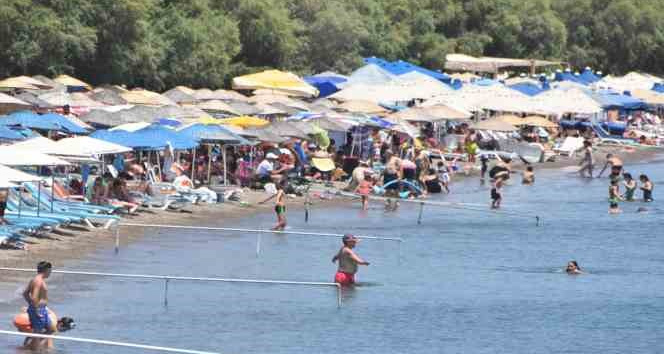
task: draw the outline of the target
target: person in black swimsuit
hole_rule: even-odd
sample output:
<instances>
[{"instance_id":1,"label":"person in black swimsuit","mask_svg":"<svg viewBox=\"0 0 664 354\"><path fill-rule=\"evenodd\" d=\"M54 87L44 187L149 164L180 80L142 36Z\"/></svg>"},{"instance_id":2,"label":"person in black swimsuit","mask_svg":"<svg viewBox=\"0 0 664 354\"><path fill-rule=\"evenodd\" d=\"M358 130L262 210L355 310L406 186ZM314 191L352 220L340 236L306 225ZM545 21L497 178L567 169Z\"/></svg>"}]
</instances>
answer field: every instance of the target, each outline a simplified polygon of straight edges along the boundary
<instances>
[{"instance_id":1,"label":"person in black swimsuit","mask_svg":"<svg viewBox=\"0 0 664 354\"><path fill-rule=\"evenodd\" d=\"M0 225L4 225L8 224L8 222L5 218L5 213L7 202L7 190L0 190Z\"/></svg>"},{"instance_id":2,"label":"person in black swimsuit","mask_svg":"<svg viewBox=\"0 0 664 354\"><path fill-rule=\"evenodd\" d=\"M644 174L643 174L641 175L640 175L639 179L642 184L643 185L639 188L642 190L643 194L643 200L646 202L652 202L653 200L652 194L653 188L653 184L650 180L648 176Z\"/></svg>"}]
</instances>

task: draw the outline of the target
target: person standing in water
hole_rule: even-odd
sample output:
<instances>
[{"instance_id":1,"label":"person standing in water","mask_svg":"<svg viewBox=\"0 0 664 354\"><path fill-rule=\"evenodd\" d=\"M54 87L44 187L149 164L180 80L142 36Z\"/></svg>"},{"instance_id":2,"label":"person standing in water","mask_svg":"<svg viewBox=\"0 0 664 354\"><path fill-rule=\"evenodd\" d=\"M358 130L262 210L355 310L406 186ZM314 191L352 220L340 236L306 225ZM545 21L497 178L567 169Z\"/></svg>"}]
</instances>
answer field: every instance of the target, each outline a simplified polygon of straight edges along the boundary
<instances>
[{"instance_id":1,"label":"person standing in water","mask_svg":"<svg viewBox=\"0 0 664 354\"><path fill-rule=\"evenodd\" d=\"M359 241L359 239L352 235L346 234L342 238L343 245L337 254L333 257L332 262L334 263L338 261L338 269L335 275L335 282L341 285L346 286L355 284L355 275L358 269L358 265L363 265L368 266L370 263L365 261L356 254L353 250Z\"/></svg>"},{"instance_id":2,"label":"person standing in water","mask_svg":"<svg viewBox=\"0 0 664 354\"><path fill-rule=\"evenodd\" d=\"M626 201L630 202L634 201L634 195L636 191L637 187L637 183L636 182L633 178L631 174L626 172L623 175L624 182L623 183L625 187L625 192L622 197Z\"/></svg>"},{"instance_id":3,"label":"person standing in water","mask_svg":"<svg viewBox=\"0 0 664 354\"><path fill-rule=\"evenodd\" d=\"M530 185L534 184L535 180L535 176L533 167L529 165L523 173L522 176L522 184L525 185Z\"/></svg>"},{"instance_id":4,"label":"person standing in water","mask_svg":"<svg viewBox=\"0 0 664 354\"><path fill-rule=\"evenodd\" d=\"M369 196L373 188L373 178L371 172L366 171L363 180L359 184L355 192L361 196L362 204L362 208L364 211L368 210L369 202Z\"/></svg>"},{"instance_id":5,"label":"person standing in water","mask_svg":"<svg viewBox=\"0 0 664 354\"><path fill-rule=\"evenodd\" d=\"M616 180L611 180L609 188L609 204L610 202L609 213L612 214L616 214L622 212L619 208L618 202L624 199L620 195L618 181Z\"/></svg>"},{"instance_id":6,"label":"person standing in water","mask_svg":"<svg viewBox=\"0 0 664 354\"><path fill-rule=\"evenodd\" d=\"M611 166L611 173L609 177L612 181L614 179L619 180L620 176L623 171L623 161L619 158L610 153L606 155L606 162L604 166L600 172L597 176L597 178L600 178L604 172L607 168L607 167Z\"/></svg>"},{"instance_id":7,"label":"person standing in water","mask_svg":"<svg viewBox=\"0 0 664 354\"><path fill-rule=\"evenodd\" d=\"M582 177L586 177L585 172L587 171L588 175L587 178L593 178L594 159L592 151L592 143L587 140L583 142L584 146L583 149L584 155L583 159L580 162L581 169L579 171Z\"/></svg>"},{"instance_id":8,"label":"person standing in water","mask_svg":"<svg viewBox=\"0 0 664 354\"><path fill-rule=\"evenodd\" d=\"M643 194L643 201L646 202L651 202L654 200L652 196L653 189L654 187L648 176L644 174L641 174L639 178L640 181L642 185L640 188L642 190Z\"/></svg>"},{"instance_id":9,"label":"person standing in water","mask_svg":"<svg viewBox=\"0 0 664 354\"><path fill-rule=\"evenodd\" d=\"M48 293L46 279L51 275L52 266L50 262L43 261L38 263L37 268L37 274L29 283L23 293L23 297L28 305L27 311L33 333L40 334L51 334L53 333L49 315L47 308L48 300ZM54 345L51 340L33 338L30 342L33 350L41 348L46 344L46 347L50 348Z\"/></svg>"},{"instance_id":10,"label":"person standing in water","mask_svg":"<svg viewBox=\"0 0 664 354\"><path fill-rule=\"evenodd\" d=\"M577 261L573 260L569 262L568 263L566 269L566 273L570 275L574 275L583 274L583 272L579 266L578 265Z\"/></svg>"},{"instance_id":11,"label":"person standing in water","mask_svg":"<svg viewBox=\"0 0 664 354\"><path fill-rule=\"evenodd\" d=\"M504 182L502 176L497 178L496 178L492 189L491 190L491 197L492 201L491 208L494 209L499 209L502 201L502 197L501 190Z\"/></svg>"},{"instance_id":12,"label":"person standing in water","mask_svg":"<svg viewBox=\"0 0 664 354\"><path fill-rule=\"evenodd\" d=\"M286 228L287 224L286 215L286 198L282 182L276 184L277 193L272 195L259 204L263 204L276 197L275 205L274 209L277 217L277 224L271 229L274 231L282 231Z\"/></svg>"}]
</instances>

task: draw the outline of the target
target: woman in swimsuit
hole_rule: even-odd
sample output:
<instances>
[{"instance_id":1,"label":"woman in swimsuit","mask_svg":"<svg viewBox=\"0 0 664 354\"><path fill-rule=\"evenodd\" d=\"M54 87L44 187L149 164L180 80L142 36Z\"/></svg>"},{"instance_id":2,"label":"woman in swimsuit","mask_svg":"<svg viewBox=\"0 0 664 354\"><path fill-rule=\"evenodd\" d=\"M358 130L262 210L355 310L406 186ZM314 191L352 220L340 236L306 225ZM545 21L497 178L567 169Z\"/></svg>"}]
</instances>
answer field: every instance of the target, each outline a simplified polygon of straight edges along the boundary
<instances>
[{"instance_id":1,"label":"woman in swimsuit","mask_svg":"<svg viewBox=\"0 0 664 354\"><path fill-rule=\"evenodd\" d=\"M592 143L589 141L584 141L584 145L583 149L584 153L584 158L580 161L581 168L579 171L582 177L586 177L585 172L588 171L588 178L592 178L594 164L594 160L592 152Z\"/></svg>"},{"instance_id":2,"label":"woman in swimsuit","mask_svg":"<svg viewBox=\"0 0 664 354\"><path fill-rule=\"evenodd\" d=\"M652 192L654 187L648 176L644 174L642 174L639 178L642 184L643 185L639 188L643 191L643 200L646 202L651 202L653 201Z\"/></svg>"},{"instance_id":3,"label":"woman in swimsuit","mask_svg":"<svg viewBox=\"0 0 664 354\"><path fill-rule=\"evenodd\" d=\"M287 225L286 214L285 193L283 189L283 185L280 183L276 185L277 193L271 196L258 204L263 204L272 199L276 197L275 205L274 209L277 217L277 224L271 229L274 231L283 231Z\"/></svg>"},{"instance_id":4,"label":"woman in swimsuit","mask_svg":"<svg viewBox=\"0 0 664 354\"><path fill-rule=\"evenodd\" d=\"M578 265L577 261L573 260L569 262L566 268L566 273L570 275L571 275L584 274Z\"/></svg>"},{"instance_id":5,"label":"woman in swimsuit","mask_svg":"<svg viewBox=\"0 0 664 354\"><path fill-rule=\"evenodd\" d=\"M623 199L626 201L630 201L628 202L634 201L634 196L637 186L637 184L630 173L624 173L623 175L624 181L623 183L625 187L625 192L623 195Z\"/></svg>"}]
</instances>

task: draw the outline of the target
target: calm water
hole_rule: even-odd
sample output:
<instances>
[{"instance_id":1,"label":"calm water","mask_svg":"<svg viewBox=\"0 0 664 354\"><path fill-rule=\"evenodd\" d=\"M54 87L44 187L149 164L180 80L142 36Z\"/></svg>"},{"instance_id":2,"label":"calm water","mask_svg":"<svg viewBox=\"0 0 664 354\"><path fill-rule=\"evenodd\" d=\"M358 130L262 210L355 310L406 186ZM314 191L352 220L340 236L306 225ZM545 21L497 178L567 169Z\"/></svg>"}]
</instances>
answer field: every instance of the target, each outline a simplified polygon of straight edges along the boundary
<instances>
[{"instance_id":1,"label":"calm water","mask_svg":"<svg viewBox=\"0 0 664 354\"><path fill-rule=\"evenodd\" d=\"M534 187L523 187L515 182L505 190L505 210L543 216L543 225L536 228L534 218L521 218L446 208L425 208L423 226L416 225L417 207L404 205L398 213L385 214L376 203L366 215L355 204L346 208L314 209L309 225L304 223L302 211L289 213L291 228L402 237L406 240L400 252L396 243L365 240L357 249L372 264L358 275L363 285L345 294L343 309L337 309L334 289L301 287L170 282L168 307L163 306L163 282L73 277L57 277L51 280L52 306L59 314L74 316L79 327L69 335L232 353L447 353L655 353L664 351L661 334L664 317L664 240L661 236L662 215L660 201L649 205L649 214L636 214L640 203L624 204L625 213L616 217L607 215L607 180L584 181L565 171L541 171ZM66 265L71 268L112 272L277 279L308 281L331 281L336 267L329 261L339 246L339 240L264 235L262 257L255 258L255 236L247 234L206 234L155 230L141 241L126 247L116 257L110 246L80 263ZM475 180L454 183L452 194L444 200L488 204L488 190ZM57 342L57 353L138 353L142 351ZM649 173L656 183L655 198L663 195L664 163L628 166L629 171ZM231 225L239 227L269 227L274 221L271 213ZM568 276L561 271L569 259L576 259L590 275ZM20 302L1 303L0 314L6 320L1 328L11 328L9 322ZM20 339L0 337L0 352L16 353Z\"/></svg>"}]
</instances>

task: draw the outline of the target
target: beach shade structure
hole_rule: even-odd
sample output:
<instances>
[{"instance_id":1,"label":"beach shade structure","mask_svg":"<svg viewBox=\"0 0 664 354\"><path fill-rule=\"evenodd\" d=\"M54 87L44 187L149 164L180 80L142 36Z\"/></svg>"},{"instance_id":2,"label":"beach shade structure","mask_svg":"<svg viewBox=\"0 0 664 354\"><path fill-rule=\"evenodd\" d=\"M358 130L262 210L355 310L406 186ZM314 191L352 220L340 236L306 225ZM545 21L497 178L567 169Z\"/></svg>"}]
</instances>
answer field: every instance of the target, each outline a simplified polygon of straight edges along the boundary
<instances>
[{"instance_id":1,"label":"beach shade structure","mask_svg":"<svg viewBox=\"0 0 664 354\"><path fill-rule=\"evenodd\" d=\"M68 166L70 163L60 158L35 151L32 151L8 145L4 146L0 146L0 164L8 166Z\"/></svg>"},{"instance_id":2,"label":"beach shade structure","mask_svg":"<svg viewBox=\"0 0 664 354\"><path fill-rule=\"evenodd\" d=\"M88 84L80 80L68 75L60 75L53 79L53 80L65 86L68 92L77 92L88 91L92 89L91 85Z\"/></svg>"},{"instance_id":3,"label":"beach shade structure","mask_svg":"<svg viewBox=\"0 0 664 354\"><path fill-rule=\"evenodd\" d=\"M58 114L52 113L41 115L27 111L17 111L3 118L0 117L0 124L7 126L20 126L32 129L36 129L54 131L58 131L75 134L86 134L88 131L82 127L74 123L63 116Z\"/></svg>"},{"instance_id":4,"label":"beach shade structure","mask_svg":"<svg viewBox=\"0 0 664 354\"><path fill-rule=\"evenodd\" d=\"M344 111L353 113L374 114L387 114L389 111L385 108L381 106L376 103L370 101L356 100L350 100L342 103L335 108L340 111Z\"/></svg>"},{"instance_id":5,"label":"beach shade structure","mask_svg":"<svg viewBox=\"0 0 664 354\"><path fill-rule=\"evenodd\" d=\"M576 88L567 90L557 89L548 90L532 98L533 103L536 109L533 113L537 113L549 115L574 114L585 115L590 115L598 113L602 111L602 107L584 91Z\"/></svg>"},{"instance_id":6,"label":"beach shade structure","mask_svg":"<svg viewBox=\"0 0 664 354\"><path fill-rule=\"evenodd\" d=\"M476 80L481 78L481 77L472 73L464 72L466 73L454 73L450 75L449 75L452 80L457 80L462 83L469 83Z\"/></svg>"},{"instance_id":7,"label":"beach shade structure","mask_svg":"<svg viewBox=\"0 0 664 354\"><path fill-rule=\"evenodd\" d=\"M493 119L498 120L509 124L513 126L520 126L525 125L525 121L524 118L518 116L507 114L505 115L501 115L491 119Z\"/></svg>"},{"instance_id":8,"label":"beach shade structure","mask_svg":"<svg viewBox=\"0 0 664 354\"><path fill-rule=\"evenodd\" d=\"M105 105L92 99L84 93L80 92L67 93L65 92L48 92L38 96L39 99L44 101L54 106L61 107L68 105L72 108L77 108L82 107L86 108L99 107Z\"/></svg>"},{"instance_id":9,"label":"beach shade structure","mask_svg":"<svg viewBox=\"0 0 664 354\"><path fill-rule=\"evenodd\" d=\"M77 136L79 137L65 138L57 141L56 143L60 151L68 152L73 155L107 155L123 153L131 151L133 150L129 147L90 137L86 136Z\"/></svg>"},{"instance_id":10,"label":"beach shade structure","mask_svg":"<svg viewBox=\"0 0 664 354\"><path fill-rule=\"evenodd\" d=\"M511 132L519 130L512 125L508 123L499 120L493 119L489 119L474 124L470 127L477 130L485 130L503 132Z\"/></svg>"},{"instance_id":11,"label":"beach shade structure","mask_svg":"<svg viewBox=\"0 0 664 354\"><path fill-rule=\"evenodd\" d=\"M97 102L101 103L105 105L114 106L124 105L128 104L127 100L126 100L120 96L120 93L127 90L119 90L112 87L98 87L88 93L88 97Z\"/></svg>"},{"instance_id":12,"label":"beach shade structure","mask_svg":"<svg viewBox=\"0 0 664 354\"><path fill-rule=\"evenodd\" d=\"M197 108L210 113L223 114L227 115L238 116L242 115L242 113L235 109L233 107L221 100L215 100L209 100L201 102L195 105Z\"/></svg>"},{"instance_id":13,"label":"beach shade structure","mask_svg":"<svg viewBox=\"0 0 664 354\"><path fill-rule=\"evenodd\" d=\"M159 107L138 105L136 106L106 107L97 109L93 109L89 112L80 116L82 120L88 123L108 127L113 127L127 123L131 123L144 122L151 123L161 118L166 117L177 119L185 122L197 119L203 117L211 117L206 112L194 107L166 106Z\"/></svg>"},{"instance_id":14,"label":"beach shade structure","mask_svg":"<svg viewBox=\"0 0 664 354\"><path fill-rule=\"evenodd\" d=\"M229 106L234 110L242 115L245 115L250 116L258 114L261 111L253 105L247 102L243 101L226 101Z\"/></svg>"},{"instance_id":15,"label":"beach shade structure","mask_svg":"<svg viewBox=\"0 0 664 354\"><path fill-rule=\"evenodd\" d=\"M664 94L651 90L640 89L636 89L631 92L632 96L641 100L645 102L648 106L653 107L664 107Z\"/></svg>"},{"instance_id":16,"label":"beach shade structure","mask_svg":"<svg viewBox=\"0 0 664 354\"><path fill-rule=\"evenodd\" d=\"M172 128L176 128L182 125L183 124L180 120L173 118L160 118L153 123L156 124L163 126Z\"/></svg>"},{"instance_id":17,"label":"beach shade structure","mask_svg":"<svg viewBox=\"0 0 664 354\"><path fill-rule=\"evenodd\" d=\"M449 75L422 67L406 61L400 60L390 62L380 58L372 57L368 58L364 58L365 63L377 65L383 69L394 75L400 76L406 74L415 72L421 74L426 75L442 82L449 82L451 78Z\"/></svg>"},{"instance_id":18,"label":"beach shade structure","mask_svg":"<svg viewBox=\"0 0 664 354\"><path fill-rule=\"evenodd\" d=\"M176 86L176 87L161 94L162 96L167 98L173 102L179 104L194 104L198 101L195 96L196 91L188 87L184 86Z\"/></svg>"},{"instance_id":19,"label":"beach shade structure","mask_svg":"<svg viewBox=\"0 0 664 354\"><path fill-rule=\"evenodd\" d=\"M199 145L198 141L188 136L179 133L174 130L158 126L153 125L131 132L120 130L111 131L107 130L99 130L90 135L91 137L102 140L129 147L138 150L160 150L164 148L169 144L176 150L183 150L195 148Z\"/></svg>"},{"instance_id":20,"label":"beach shade structure","mask_svg":"<svg viewBox=\"0 0 664 354\"><path fill-rule=\"evenodd\" d=\"M135 123L126 123L109 129L109 131L119 131L134 132L148 127L152 124L151 123L145 122L137 122Z\"/></svg>"},{"instance_id":21,"label":"beach shade structure","mask_svg":"<svg viewBox=\"0 0 664 354\"><path fill-rule=\"evenodd\" d=\"M291 122L286 121L277 122L273 123L267 128L273 133L279 136L284 138L288 138L309 139L309 137L307 133Z\"/></svg>"},{"instance_id":22,"label":"beach shade structure","mask_svg":"<svg viewBox=\"0 0 664 354\"><path fill-rule=\"evenodd\" d=\"M17 77L10 78L14 80L23 82L36 87L40 90L49 90L54 89L56 85L54 83L46 82L43 80L38 79L27 76L17 76Z\"/></svg>"},{"instance_id":23,"label":"beach shade structure","mask_svg":"<svg viewBox=\"0 0 664 354\"><path fill-rule=\"evenodd\" d=\"M541 86L541 85L537 83L526 82L523 82L519 83L513 84L507 86L512 89L520 92L529 96L534 96L539 94L546 90L544 90Z\"/></svg>"},{"instance_id":24,"label":"beach shade structure","mask_svg":"<svg viewBox=\"0 0 664 354\"><path fill-rule=\"evenodd\" d=\"M243 128L259 128L267 126L270 122L266 120L257 117L247 116L239 116L237 117L227 118L219 120L219 123L222 124L235 126Z\"/></svg>"},{"instance_id":25,"label":"beach shade structure","mask_svg":"<svg viewBox=\"0 0 664 354\"><path fill-rule=\"evenodd\" d=\"M28 109L32 108L32 105L28 103L16 98L0 92L0 114L3 114L23 109Z\"/></svg>"},{"instance_id":26,"label":"beach shade structure","mask_svg":"<svg viewBox=\"0 0 664 354\"><path fill-rule=\"evenodd\" d=\"M56 106L46 101L39 98L37 94L32 92L25 91L20 93L12 96L22 101L31 105L32 107L43 110L56 108Z\"/></svg>"},{"instance_id":27,"label":"beach shade structure","mask_svg":"<svg viewBox=\"0 0 664 354\"><path fill-rule=\"evenodd\" d=\"M392 114L387 117L393 119L395 118L406 121L415 122L433 122L447 120L466 120L471 118L472 114L466 111L441 104L425 107L417 107L409 108Z\"/></svg>"},{"instance_id":28,"label":"beach shade structure","mask_svg":"<svg viewBox=\"0 0 664 354\"><path fill-rule=\"evenodd\" d=\"M24 140L26 137L19 132L8 127L9 126L0 125L0 141L5 141L3 142L12 141L17 141ZM1 120L3 118L1 117L0 117Z\"/></svg>"},{"instance_id":29,"label":"beach shade structure","mask_svg":"<svg viewBox=\"0 0 664 354\"><path fill-rule=\"evenodd\" d=\"M660 93L664 93L664 83L654 83L652 86L651 90Z\"/></svg>"},{"instance_id":30,"label":"beach shade structure","mask_svg":"<svg viewBox=\"0 0 664 354\"><path fill-rule=\"evenodd\" d=\"M0 81L0 90L4 90L8 91L15 90L39 90L40 88L35 85L19 79L15 77L11 77L13 78L8 78Z\"/></svg>"},{"instance_id":31,"label":"beach shade structure","mask_svg":"<svg viewBox=\"0 0 664 354\"><path fill-rule=\"evenodd\" d=\"M0 175L3 181L9 181L17 183L28 182L33 182L38 181L44 178L36 175L35 175L16 169L0 164Z\"/></svg>"},{"instance_id":32,"label":"beach shade structure","mask_svg":"<svg viewBox=\"0 0 664 354\"><path fill-rule=\"evenodd\" d=\"M543 117L539 116L529 116L522 119L523 121L523 125L525 125L544 128L557 128L558 126L559 125Z\"/></svg>"},{"instance_id":33,"label":"beach shade structure","mask_svg":"<svg viewBox=\"0 0 664 354\"><path fill-rule=\"evenodd\" d=\"M208 143L214 143L238 145L251 145L251 143L246 139L229 130L224 126L217 124L192 123L176 129L181 134L187 136L193 139Z\"/></svg>"},{"instance_id":34,"label":"beach shade structure","mask_svg":"<svg viewBox=\"0 0 664 354\"><path fill-rule=\"evenodd\" d=\"M245 129L243 132L247 134L252 134L252 139L262 142L271 143L278 143L276 144L282 143L288 140L288 137L283 137L277 134L268 126L267 128L259 128L261 129L251 128Z\"/></svg>"},{"instance_id":35,"label":"beach shade structure","mask_svg":"<svg viewBox=\"0 0 664 354\"><path fill-rule=\"evenodd\" d=\"M340 90L340 84L345 83L348 79L347 77L339 74L328 72L306 77L303 77L305 81L316 88L319 92L319 97L326 97Z\"/></svg>"},{"instance_id":36,"label":"beach shade structure","mask_svg":"<svg viewBox=\"0 0 664 354\"><path fill-rule=\"evenodd\" d=\"M290 114L286 110L280 109L275 106L276 104L273 105L261 103L260 103L253 105L260 111L256 114L258 115L265 116L282 116Z\"/></svg>"},{"instance_id":37,"label":"beach shade structure","mask_svg":"<svg viewBox=\"0 0 664 354\"><path fill-rule=\"evenodd\" d=\"M447 54L445 60L445 69L452 71L464 71L486 73L498 73L501 69L510 67L515 68L528 68L558 65L561 63L552 61L508 58L484 57L475 57L463 54Z\"/></svg>"},{"instance_id":38,"label":"beach shade structure","mask_svg":"<svg viewBox=\"0 0 664 354\"><path fill-rule=\"evenodd\" d=\"M217 89L219 90L213 90L205 88L200 89L194 91L194 97L199 101L217 100L226 101L232 101L230 100L239 101L246 101L247 97L235 91L229 90Z\"/></svg>"},{"instance_id":39,"label":"beach shade structure","mask_svg":"<svg viewBox=\"0 0 664 354\"><path fill-rule=\"evenodd\" d=\"M273 94L259 94L247 98L247 102L258 104L281 104L285 106L296 108L300 110L305 111L309 109L306 103L300 100L294 99L285 95Z\"/></svg>"},{"instance_id":40,"label":"beach shade structure","mask_svg":"<svg viewBox=\"0 0 664 354\"><path fill-rule=\"evenodd\" d=\"M54 141L41 136L39 137L35 137L10 145L23 151L37 152L49 155L54 155L67 161L74 162L99 162L98 160L93 158L91 154L86 154L75 151L69 149L65 149Z\"/></svg>"},{"instance_id":41,"label":"beach shade structure","mask_svg":"<svg viewBox=\"0 0 664 354\"><path fill-rule=\"evenodd\" d=\"M120 93L120 96L130 104L138 105L155 106L160 106L177 105L172 100L158 93L147 90L141 89L136 89Z\"/></svg>"},{"instance_id":42,"label":"beach shade structure","mask_svg":"<svg viewBox=\"0 0 664 354\"><path fill-rule=\"evenodd\" d=\"M310 85L296 75L289 72L284 72L277 70L268 70L262 72L233 78L232 83L232 88L238 90L254 90L265 89L283 93L293 96L304 97L314 97L318 96L318 90L314 87Z\"/></svg>"},{"instance_id":43,"label":"beach shade structure","mask_svg":"<svg viewBox=\"0 0 664 354\"><path fill-rule=\"evenodd\" d=\"M344 88L353 85L361 84L364 85L383 85L388 84L397 80L397 77L375 64L368 64L361 67L352 72L348 77L347 81L339 84L340 88Z\"/></svg>"},{"instance_id":44,"label":"beach shade structure","mask_svg":"<svg viewBox=\"0 0 664 354\"><path fill-rule=\"evenodd\" d=\"M601 90L590 93L591 97L597 101L604 109L613 109L636 110L640 110L647 109L647 104L640 99L608 90Z\"/></svg>"},{"instance_id":45,"label":"beach shade structure","mask_svg":"<svg viewBox=\"0 0 664 354\"><path fill-rule=\"evenodd\" d=\"M579 79L588 84L592 84L596 82L601 80L601 77L595 74L590 67L586 67L581 74L580 73Z\"/></svg>"}]
</instances>

